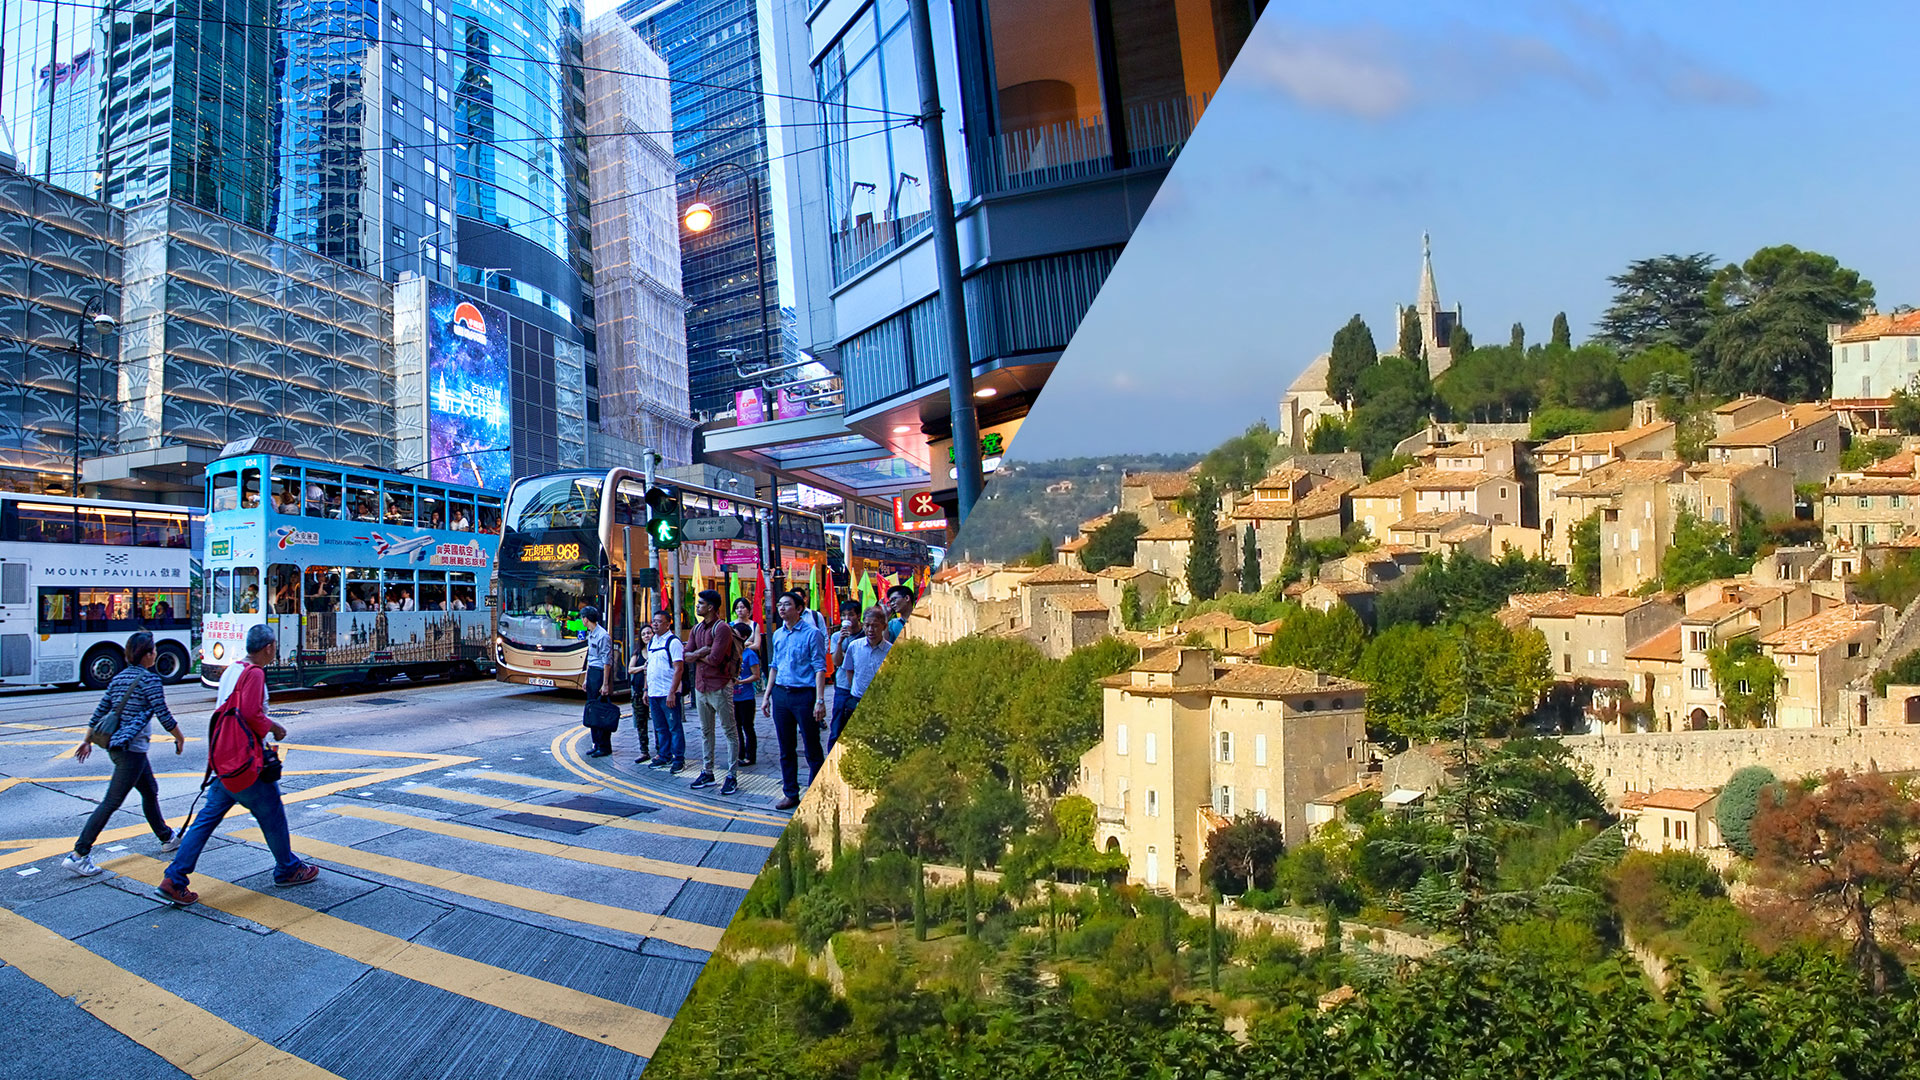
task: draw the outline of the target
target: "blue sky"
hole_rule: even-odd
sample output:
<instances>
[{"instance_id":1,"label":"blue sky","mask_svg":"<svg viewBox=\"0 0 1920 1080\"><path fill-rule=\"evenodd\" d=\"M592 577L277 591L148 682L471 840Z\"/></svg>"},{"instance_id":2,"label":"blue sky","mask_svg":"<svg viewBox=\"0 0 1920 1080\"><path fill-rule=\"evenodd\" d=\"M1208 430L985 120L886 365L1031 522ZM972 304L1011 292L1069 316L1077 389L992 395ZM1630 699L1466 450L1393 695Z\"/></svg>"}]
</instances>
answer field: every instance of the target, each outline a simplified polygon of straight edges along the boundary
<instances>
[{"instance_id":1,"label":"blue sky","mask_svg":"<svg viewBox=\"0 0 1920 1080\"><path fill-rule=\"evenodd\" d=\"M1909 195L1920 190L1920 150L1903 120L1920 114L1903 4L1850 4L1836 17L1807 4L1698 2L1683 4L1437 3L1416 5L1301 2L1271 5L1129 245L1015 442L1014 457L1027 460L1116 452L1202 450L1260 418L1273 424L1281 392L1354 312L1364 316L1384 351L1393 343L1392 309L1414 298L1422 231L1431 232L1441 302L1459 303L1477 340L1502 343L1515 320L1540 341L1563 309L1580 341L1611 299L1607 278L1636 257L1702 251L1736 262L1761 247L1784 242L1832 254L1876 284L1880 307L1920 302L1920 228Z\"/></svg>"}]
</instances>

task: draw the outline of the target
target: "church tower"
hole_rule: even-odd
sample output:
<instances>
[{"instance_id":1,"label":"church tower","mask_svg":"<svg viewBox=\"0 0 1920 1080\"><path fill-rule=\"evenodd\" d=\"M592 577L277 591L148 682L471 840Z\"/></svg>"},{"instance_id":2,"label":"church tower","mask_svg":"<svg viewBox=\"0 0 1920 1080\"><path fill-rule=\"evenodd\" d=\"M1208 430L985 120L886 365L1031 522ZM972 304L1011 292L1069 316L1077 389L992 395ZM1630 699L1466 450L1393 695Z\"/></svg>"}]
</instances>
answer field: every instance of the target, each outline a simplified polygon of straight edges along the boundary
<instances>
[{"instance_id":1,"label":"church tower","mask_svg":"<svg viewBox=\"0 0 1920 1080\"><path fill-rule=\"evenodd\" d=\"M1429 234L1422 233L1422 266L1416 302L1413 308L1421 328L1423 347L1430 377L1437 377L1451 365L1450 343L1453 329L1461 323L1461 308L1457 303L1451 311L1441 309L1432 262ZM1407 309L1396 305L1394 328L1396 339Z\"/></svg>"}]
</instances>

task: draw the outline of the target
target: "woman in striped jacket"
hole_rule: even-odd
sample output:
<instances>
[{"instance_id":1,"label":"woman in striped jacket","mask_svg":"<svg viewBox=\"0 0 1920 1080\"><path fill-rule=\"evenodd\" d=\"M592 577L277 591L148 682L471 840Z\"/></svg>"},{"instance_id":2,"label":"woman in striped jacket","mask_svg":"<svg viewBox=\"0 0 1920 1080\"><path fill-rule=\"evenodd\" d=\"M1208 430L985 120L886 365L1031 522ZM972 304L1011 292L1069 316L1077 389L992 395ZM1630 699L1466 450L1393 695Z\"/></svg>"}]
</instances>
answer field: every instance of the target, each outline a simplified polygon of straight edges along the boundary
<instances>
[{"instance_id":1,"label":"woman in striped jacket","mask_svg":"<svg viewBox=\"0 0 1920 1080\"><path fill-rule=\"evenodd\" d=\"M61 864L76 876L92 876L101 872L90 856L91 848L113 813L118 810L131 790L138 789L146 819L161 843L161 851L173 851L179 842L161 811L157 781L148 758L151 723L156 718L173 737L177 756L184 750L185 736L167 707L163 681L153 669L157 655L152 635L144 630L131 635L125 646L127 666L115 677L97 705L89 728L117 709L119 718L109 741L108 752L115 767L105 796L90 816L72 852ZM93 750L93 743L84 739L75 752L75 760L85 762Z\"/></svg>"}]
</instances>

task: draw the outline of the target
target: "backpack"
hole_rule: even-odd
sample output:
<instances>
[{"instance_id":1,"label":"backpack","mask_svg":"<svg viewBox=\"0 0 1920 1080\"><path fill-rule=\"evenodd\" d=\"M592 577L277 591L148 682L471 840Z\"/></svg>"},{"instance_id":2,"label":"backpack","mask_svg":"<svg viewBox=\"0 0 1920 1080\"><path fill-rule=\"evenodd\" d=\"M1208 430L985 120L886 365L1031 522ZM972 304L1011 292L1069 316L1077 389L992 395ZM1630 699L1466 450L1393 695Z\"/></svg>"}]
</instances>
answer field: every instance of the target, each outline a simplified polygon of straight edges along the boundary
<instances>
[{"instance_id":1,"label":"backpack","mask_svg":"<svg viewBox=\"0 0 1920 1080\"><path fill-rule=\"evenodd\" d=\"M237 686L222 703L210 719L208 739L208 774L203 787L216 776L229 792L239 792L257 782L266 763L266 753L262 739L254 734L241 716L236 700L239 690ZM244 670L239 678L243 681L252 673Z\"/></svg>"}]
</instances>

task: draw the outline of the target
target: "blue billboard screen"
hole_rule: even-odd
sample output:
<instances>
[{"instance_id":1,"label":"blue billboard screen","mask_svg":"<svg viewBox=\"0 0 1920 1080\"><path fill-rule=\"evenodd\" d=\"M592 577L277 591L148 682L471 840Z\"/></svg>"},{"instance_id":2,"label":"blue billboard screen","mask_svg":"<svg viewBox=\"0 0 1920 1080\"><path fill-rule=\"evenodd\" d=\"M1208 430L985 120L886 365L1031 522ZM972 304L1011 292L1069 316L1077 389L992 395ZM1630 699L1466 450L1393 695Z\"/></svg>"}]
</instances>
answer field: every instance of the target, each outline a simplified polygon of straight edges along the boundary
<instances>
[{"instance_id":1,"label":"blue billboard screen","mask_svg":"<svg viewBox=\"0 0 1920 1080\"><path fill-rule=\"evenodd\" d=\"M427 378L428 476L433 480L506 490L512 478L512 454L505 449L511 442L510 406L507 394L510 369L508 324L505 313L436 284L429 284L427 300Z\"/></svg>"}]
</instances>

